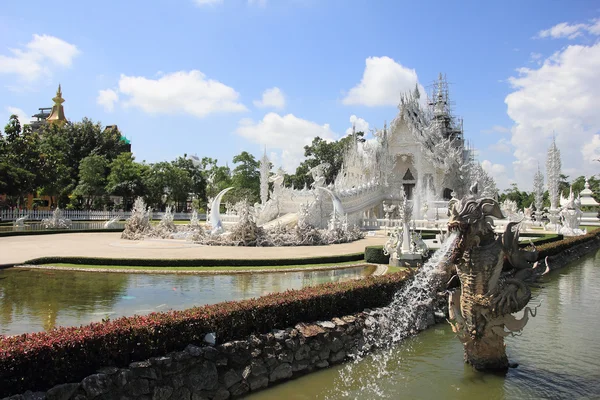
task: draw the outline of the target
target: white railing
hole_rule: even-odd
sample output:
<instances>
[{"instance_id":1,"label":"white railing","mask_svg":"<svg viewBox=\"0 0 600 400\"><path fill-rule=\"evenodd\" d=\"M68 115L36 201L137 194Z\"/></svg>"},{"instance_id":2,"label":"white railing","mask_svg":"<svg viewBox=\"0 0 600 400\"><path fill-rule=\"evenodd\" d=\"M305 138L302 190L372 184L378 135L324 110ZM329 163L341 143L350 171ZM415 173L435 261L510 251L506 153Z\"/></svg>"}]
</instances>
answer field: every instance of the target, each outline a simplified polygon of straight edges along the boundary
<instances>
[{"instance_id":1,"label":"white railing","mask_svg":"<svg viewBox=\"0 0 600 400\"><path fill-rule=\"evenodd\" d=\"M95 211L73 210L63 210L63 217L75 221L87 220L88 221L106 221L118 216L123 220L130 217L131 212L115 211ZM53 212L48 210L0 210L0 221L14 221L19 218L26 216L28 221L37 221L51 217ZM185 213L182 212L173 214L175 220L189 220L191 217L191 213ZM153 212L152 219L161 219L165 212ZM202 220L206 219L206 214L199 214L198 218Z\"/></svg>"},{"instance_id":2,"label":"white railing","mask_svg":"<svg viewBox=\"0 0 600 400\"><path fill-rule=\"evenodd\" d=\"M372 219L364 218L362 220L362 224L361 228L369 230L386 229L392 229L402 224L402 219ZM432 229L436 230L441 229L445 230L447 223L447 219L440 219L438 220L415 220L414 223L415 228L420 229ZM411 228L413 225L413 221L411 221Z\"/></svg>"}]
</instances>

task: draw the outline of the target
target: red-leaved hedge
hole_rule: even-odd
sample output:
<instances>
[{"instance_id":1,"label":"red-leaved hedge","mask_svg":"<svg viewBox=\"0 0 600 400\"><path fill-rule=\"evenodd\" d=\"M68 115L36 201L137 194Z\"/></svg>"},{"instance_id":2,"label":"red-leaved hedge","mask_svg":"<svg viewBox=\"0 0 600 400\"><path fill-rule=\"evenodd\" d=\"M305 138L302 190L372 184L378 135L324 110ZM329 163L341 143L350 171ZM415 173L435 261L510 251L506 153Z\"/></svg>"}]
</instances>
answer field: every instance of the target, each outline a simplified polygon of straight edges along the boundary
<instances>
[{"instance_id":1,"label":"red-leaved hedge","mask_svg":"<svg viewBox=\"0 0 600 400\"><path fill-rule=\"evenodd\" d=\"M405 279L405 274L398 273L339 283L331 283L302 289L276 293L253 299L234 302L226 302L178 311L155 313L143 316L126 317L79 327L65 327L46 332L0 337L0 397L31 390L45 390L57 384L78 381L104 366L126 367L129 363L183 349L188 344L201 344L206 333L215 332L220 343L245 337L253 333L263 333L275 328L287 328L300 322L329 319L388 304Z\"/></svg>"}]
</instances>

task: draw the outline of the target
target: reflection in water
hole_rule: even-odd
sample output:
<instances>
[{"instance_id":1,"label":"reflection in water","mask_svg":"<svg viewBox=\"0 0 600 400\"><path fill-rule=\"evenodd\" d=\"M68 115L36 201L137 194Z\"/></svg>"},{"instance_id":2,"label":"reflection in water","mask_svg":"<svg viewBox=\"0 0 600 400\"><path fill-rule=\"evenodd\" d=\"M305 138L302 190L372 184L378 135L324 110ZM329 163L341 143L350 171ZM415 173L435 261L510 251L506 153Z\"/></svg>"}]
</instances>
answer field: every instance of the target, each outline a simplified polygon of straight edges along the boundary
<instances>
[{"instance_id":1,"label":"reflection in water","mask_svg":"<svg viewBox=\"0 0 600 400\"><path fill-rule=\"evenodd\" d=\"M260 296L264 294L328 282L348 280L372 274L374 267L358 267L331 271L314 271L278 273L222 275L165 275L36 270L17 268L0 271L0 334L9 335L52 329L57 326L70 326L97 322L103 319L175 309L180 310L196 306L231 300L237 300Z\"/></svg>"},{"instance_id":2,"label":"reflection in water","mask_svg":"<svg viewBox=\"0 0 600 400\"><path fill-rule=\"evenodd\" d=\"M531 319L520 337L506 338L509 359L520 364L518 368L510 370L504 375L477 372L463 362L463 347L447 324L440 324L388 350L387 371L378 370L379 362L370 356L355 364L351 374L378 382L379 392L365 398L364 388L347 386L361 379L349 379L339 383L341 366L326 369L252 395L249 399L334 399L343 398L340 387L350 392L347 398L429 399L561 399L600 398L600 255L600 251L594 255L586 257L568 268L551 273L539 289L534 289L530 306L543 302L536 317Z\"/></svg>"}]
</instances>

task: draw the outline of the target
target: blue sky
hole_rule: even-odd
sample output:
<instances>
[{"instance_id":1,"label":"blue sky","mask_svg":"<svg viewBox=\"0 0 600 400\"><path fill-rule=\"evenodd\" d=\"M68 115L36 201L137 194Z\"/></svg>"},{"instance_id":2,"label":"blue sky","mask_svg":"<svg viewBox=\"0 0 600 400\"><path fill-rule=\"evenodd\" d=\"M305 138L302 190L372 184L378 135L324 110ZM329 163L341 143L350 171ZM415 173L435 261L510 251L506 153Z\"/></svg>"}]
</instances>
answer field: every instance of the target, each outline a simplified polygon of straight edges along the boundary
<instances>
[{"instance_id":1,"label":"blue sky","mask_svg":"<svg viewBox=\"0 0 600 400\"><path fill-rule=\"evenodd\" d=\"M113 1L7 2L0 10L0 123L12 113L31 115L41 106L50 106L58 83L62 84L66 116L75 122L85 116L106 124L116 124L131 140L136 159L150 162L170 160L184 153L215 157L223 164L245 149L259 157L265 145L276 163L290 169L301 160L303 146L316 134L332 139L343 136L354 120L359 128L380 128L395 117L399 93L420 84L426 87L442 72L449 78L456 114L464 118L465 136L479 150L479 159L503 189L512 181L529 190L538 161L543 171L546 150L554 132L563 155L563 170L572 177L600 172L600 117L596 115L600 98L600 23L600 4L594 1L526 1L469 2L425 1L420 2L337 0L159 0L155 1Z\"/></svg>"}]
</instances>

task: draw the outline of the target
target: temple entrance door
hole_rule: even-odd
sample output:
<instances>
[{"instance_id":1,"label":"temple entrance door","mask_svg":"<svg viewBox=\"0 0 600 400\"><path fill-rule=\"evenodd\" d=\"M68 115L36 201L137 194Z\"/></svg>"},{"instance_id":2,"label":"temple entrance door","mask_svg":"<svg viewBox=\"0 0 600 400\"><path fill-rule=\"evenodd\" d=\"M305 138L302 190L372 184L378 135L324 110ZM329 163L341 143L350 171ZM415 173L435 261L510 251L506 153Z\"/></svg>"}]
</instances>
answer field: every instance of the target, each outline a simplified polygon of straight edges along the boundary
<instances>
[{"instance_id":1,"label":"temple entrance door","mask_svg":"<svg viewBox=\"0 0 600 400\"><path fill-rule=\"evenodd\" d=\"M413 195L415 184L409 183L404 183L403 186L405 194L408 200L413 200Z\"/></svg>"}]
</instances>

